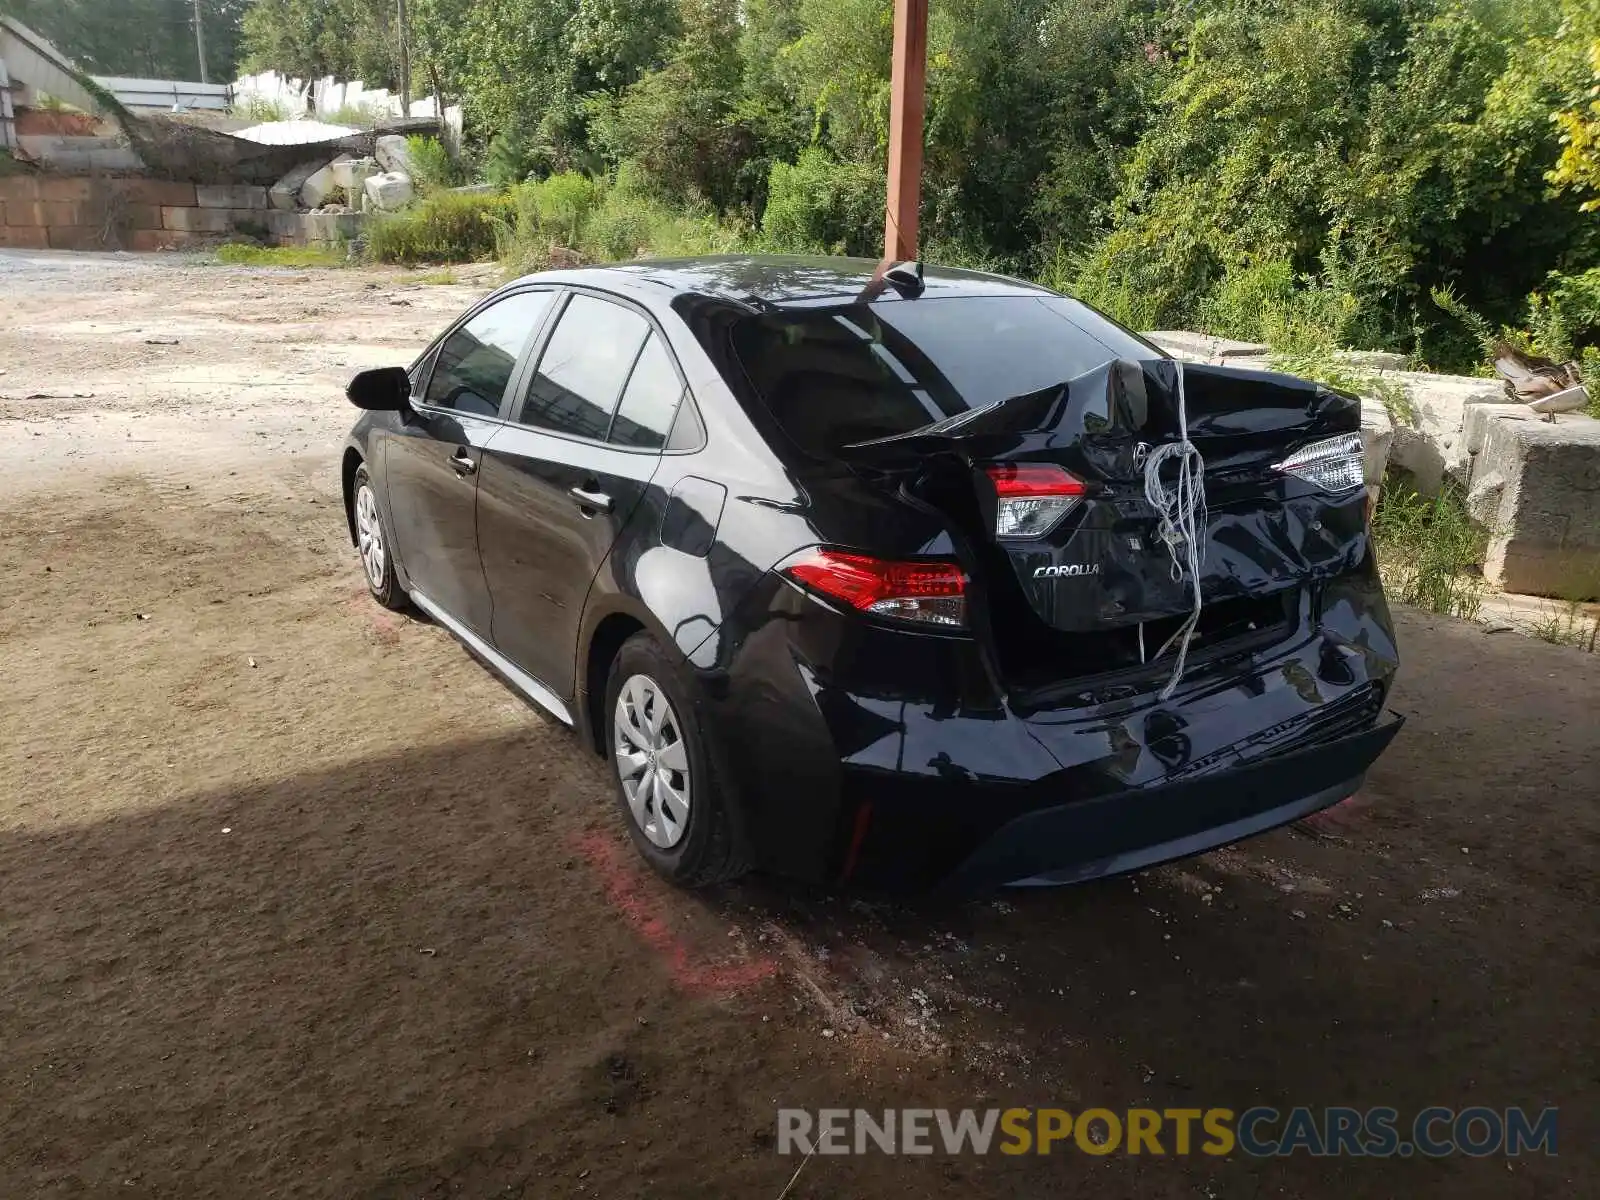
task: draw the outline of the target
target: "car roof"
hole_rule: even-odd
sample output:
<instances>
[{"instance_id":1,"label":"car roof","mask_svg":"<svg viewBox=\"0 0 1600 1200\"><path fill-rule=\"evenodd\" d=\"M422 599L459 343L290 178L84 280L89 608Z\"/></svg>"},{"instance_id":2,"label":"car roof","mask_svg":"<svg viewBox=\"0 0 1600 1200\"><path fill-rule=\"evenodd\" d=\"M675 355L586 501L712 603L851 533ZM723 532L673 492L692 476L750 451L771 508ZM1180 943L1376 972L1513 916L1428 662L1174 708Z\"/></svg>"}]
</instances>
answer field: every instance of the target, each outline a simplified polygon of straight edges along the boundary
<instances>
[{"instance_id":1,"label":"car roof","mask_svg":"<svg viewBox=\"0 0 1600 1200\"><path fill-rule=\"evenodd\" d=\"M730 255L674 259L653 259L539 273L517 282L561 282L663 295L700 295L734 302L758 311L778 307L818 305L858 299L880 266L878 260L827 256ZM956 268L924 266L924 298L960 296L1028 296L1055 295L1048 289L1002 276ZM882 299L897 299L893 288L884 290Z\"/></svg>"}]
</instances>

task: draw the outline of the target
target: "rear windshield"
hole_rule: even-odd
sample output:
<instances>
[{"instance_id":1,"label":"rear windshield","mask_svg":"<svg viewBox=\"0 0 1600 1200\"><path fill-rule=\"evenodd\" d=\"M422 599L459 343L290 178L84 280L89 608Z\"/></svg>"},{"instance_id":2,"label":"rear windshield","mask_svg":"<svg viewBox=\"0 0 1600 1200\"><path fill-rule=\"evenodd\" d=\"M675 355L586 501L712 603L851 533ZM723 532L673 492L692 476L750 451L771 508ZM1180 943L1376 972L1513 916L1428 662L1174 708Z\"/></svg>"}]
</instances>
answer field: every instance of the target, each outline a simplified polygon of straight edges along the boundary
<instances>
[{"instance_id":1,"label":"rear windshield","mask_svg":"<svg viewBox=\"0 0 1600 1200\"><path fill-rule=\"evenodd\" d=\"M810 456L828 457L848 443L906 432L974 408L1062 383L1116 357L1143 359L1160 357L1160 352L1078 302L1063 297L995 296L916 300L775 312L741 319L733 328L733 344L750 380L786 435Z\"/></svg>"}]
</instances>

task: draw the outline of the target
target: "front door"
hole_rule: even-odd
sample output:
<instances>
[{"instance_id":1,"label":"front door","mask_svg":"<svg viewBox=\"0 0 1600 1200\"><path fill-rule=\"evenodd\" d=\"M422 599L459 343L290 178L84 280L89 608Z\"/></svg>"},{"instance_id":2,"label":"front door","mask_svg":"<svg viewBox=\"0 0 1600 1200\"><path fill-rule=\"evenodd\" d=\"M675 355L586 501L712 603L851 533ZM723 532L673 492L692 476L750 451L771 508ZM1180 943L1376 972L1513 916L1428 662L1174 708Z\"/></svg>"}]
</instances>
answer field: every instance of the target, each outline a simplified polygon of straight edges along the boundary
<instances>
[{"instance_id":1,"label":"front door","mask_svg":"<svg viewBox=\"0 0 1600 1200\"><path fill-rule=\"evenodd\" d=\"M413 397L414 414L384 447L384 475L399 558L412 589L481 636L489 635L492 605L479 556L476 523L476 495L483 450L502 428L498 411L518 361L548 312L554 294L546 290L513 294L476 313L445 339L431 367L418 380L419 395Z\"/></svg>"},{"instance_id":2,"label":"front door","mask_svg":"<svg viewBox=\"0 0 1600 1200\"><path fill-rule=\"evenodd\" d=\"M485 452L479 484L479 538L494 610L493 637L498 650L564 698L572 696L577 637L586 596L620 531L638 506L658 465L685 388L662 338L639 311L590 294L577 292L562 311L507 425Z\"/></svg>"}]
</instances>

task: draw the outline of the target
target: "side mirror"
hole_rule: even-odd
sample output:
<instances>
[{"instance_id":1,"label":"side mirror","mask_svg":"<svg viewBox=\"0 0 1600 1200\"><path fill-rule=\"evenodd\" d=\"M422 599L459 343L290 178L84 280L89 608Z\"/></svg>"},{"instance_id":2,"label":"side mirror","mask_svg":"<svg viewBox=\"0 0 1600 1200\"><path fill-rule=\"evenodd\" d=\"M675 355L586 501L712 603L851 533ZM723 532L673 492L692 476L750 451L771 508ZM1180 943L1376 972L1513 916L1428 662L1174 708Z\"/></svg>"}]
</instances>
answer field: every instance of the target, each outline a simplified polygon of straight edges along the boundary
<instances>
[{"instance_id":1,"label":"side mirror","mask_svg":"<svg viewBox=\"0 0 1600 1200\"><path fill-rule=\"evenodd\" d=\"M352 404L360 409L385 411L407 411L410 407L411 384L408 372L401 367L386 367L363 371L352 379L346 390L347 397Z\"/></svg>"}]
</instances>

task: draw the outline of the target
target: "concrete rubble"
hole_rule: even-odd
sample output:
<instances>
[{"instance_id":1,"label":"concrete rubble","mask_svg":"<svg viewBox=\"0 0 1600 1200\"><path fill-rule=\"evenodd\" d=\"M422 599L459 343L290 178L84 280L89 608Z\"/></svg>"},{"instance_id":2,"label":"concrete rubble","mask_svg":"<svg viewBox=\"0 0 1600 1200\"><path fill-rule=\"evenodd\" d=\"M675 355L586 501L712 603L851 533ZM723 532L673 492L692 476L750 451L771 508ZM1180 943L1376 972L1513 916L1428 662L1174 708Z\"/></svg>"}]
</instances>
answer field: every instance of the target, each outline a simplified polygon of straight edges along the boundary
<instances>
[{"instance_id":1,"label":"concrete rubble","mask_svg":"<svg viewBox=\"0 0 1600 1200\"><path fill-rule=\"evenodd\" d=\"M414 189L410 175L398 172L383 172L366 178L364 185L364 198L370 207L385 212L401 209L411 202L414 197Z\"/></svg>"},{"instance_id":2,"label":"concrete rubble","mask_svg":"<svg viewBox=\"0 0 1600 1200\"><path fill-rule=\"evenodd\" d=\"M1489 535L1484 571L1487 581L1506 592L1573 600L1600 599L1600 422L1580 412L1562 411L1551 420L1523 403L1509 402L1500 379L1403 371L1400 355L1356 351L1342 355L1347 362L1401 388L1411 412L1398 421L1374 395L1361 398L1366 487L1375 501L1387 471L1399 469L1420 494L1432 497L1447 487L1462 489L1470 515ZM1159 331L1143 335L1171 355L1187 360L1256 368L1267 367L1267 347L1185 331Z\"/></svg>"}]
</instances>

